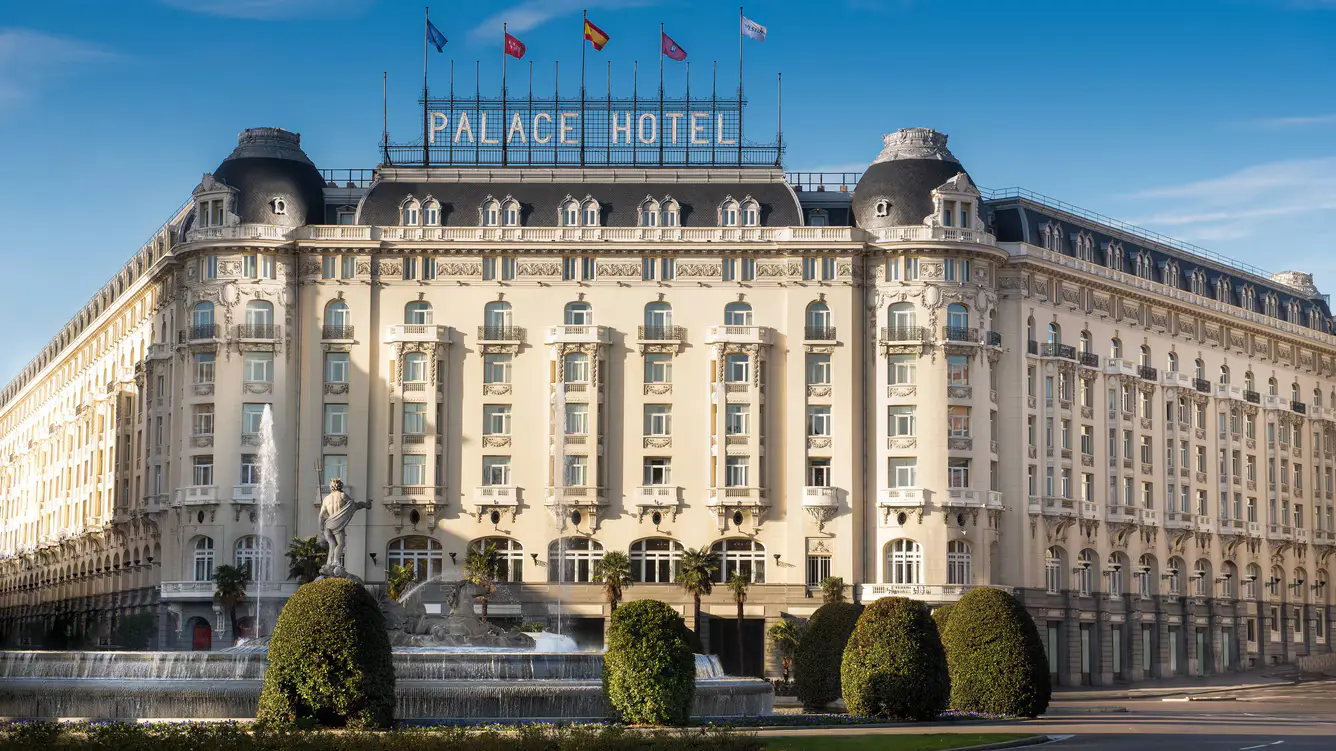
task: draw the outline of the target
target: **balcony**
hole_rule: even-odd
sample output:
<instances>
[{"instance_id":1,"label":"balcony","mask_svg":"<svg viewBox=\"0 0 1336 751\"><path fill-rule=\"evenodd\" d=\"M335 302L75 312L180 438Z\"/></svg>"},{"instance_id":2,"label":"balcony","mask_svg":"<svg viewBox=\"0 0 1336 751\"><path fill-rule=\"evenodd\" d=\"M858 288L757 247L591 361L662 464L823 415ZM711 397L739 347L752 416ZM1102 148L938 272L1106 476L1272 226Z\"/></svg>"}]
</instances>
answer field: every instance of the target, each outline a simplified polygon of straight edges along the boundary
<instances>
[{"instance_id":1,"label":"balcony","mask_svg":"<svg viewBox=\"0 0 1336 751\"><path fill-rule=\"evenodd\" d=\"M1263 395L1261 404L1264 409L1279 410L1286 410L1290 407L1288 401L1277 395Z\"/></svg>"},{"instance_id":2,"label":"balcony","mask_svg":"<svg viewBox=\"0 0 1336 751\"><path fill-rule=\"evenodd\" d=\"M986 344L989 346L995 346L999 347L1002 346L1002 336L999 332L993 331L988 331L986 334Z\"/></svg>"},{"instance_id":3,"label":"balcony","mask_svg":"<svg viewBox=\"0 0 1336 751\"><path fill-rule=\"evenodd\" d=\"M213 600L217 585L212 581L162 581L160 599L164 601L201 600ZM247 600L253 602L259 598L285 598L291 596L299 586L299 582L276 581L252 582L246 584L245 591Z\"/></svg>"},{"instance_id":4,"label":"balcony","mask_svg":"<svg viewBox=\"0 0 1336 751\"><path fill-rule=\"evenodd\" d=\"M561 486L548 488L546 502L547 506L575 506L606 505L605 489L592 486Z\"/></svg>"},{"instance_id":5,"label":"balcony","mask_svg":"<svg viewBox=\"0 0 1336 751\"><path fill-rule=\"evenodd\" d=\"M1139 517L1138 510L1135 506L1129 506L1118 504L1109 504L1106 508L1106 519L1110 522L1136 522Z\"/></svg>"},{"instance_id":6,"label":"balcony","mask_svg":"<svg viewBox=\"0 0 1336 751\"><path fill-rule=\"evenodd\" d=\"M1100 360L1098 355L1090 352L1081 352L1078 356L1078 360L1082 366L1098 369L1100 366Z\"/></svg>"},{"instance_id":7,"label":"balcony","mask_svg":"<svg viewBox=\"0 0 1336 751\"><path fill-rule=\"evenodd\" d=\"M635 504L639 511L639 517L642 522L646 514L661 513L668 510L672 515L674 522L680 510L683 490L681 486L667 485L648 485L637 488Z\"/></svg>"},{"instance_id":8,"label":"balcony","mask_svg":"<svg viewBox=\"0 0 1336 751\"><path fill-rule=\"evenodd\" d=\"M912 585L882 584L863 584L862 588L864 602L886 597L903 597L928 601L935 603L955 603L966 593L974 589L989 587L1009 592L1015 591L1011 587L996 585L932 585L928 584Z\"/></svg>"},{"instance_id":9,"label":"balcony","mask_svg":"<svg viewBox=\"0 0 1336 751\"><path fill-rule=\"evenodd\" d=\"M394 324L386 327L386 342L422 342L451 343L450 328L444 325L426 324ZM345 338L351 338L351 332Z\"/></svg>"},{"instance_id":10,"label":"balcony","mask_svg":"<svg viewBox=\"0 0 1336 751\"><path fill-rule=\"evenodd\" d=\"M1166 513L1164 527L1168 530L1193 530L1195 526L1192 514L1181 512L1170 511Z\"/></svg>"},{"instance_id":11,"label":"balcony","mask_svg":"<svg viewBox=\"0 0 1336 751\"><path fill-rule=\"evenodd\" d=\"M443 496L445 490L444 486L413 485L386 485L385 490L384 503L411 503L416 501L427 502L433 502Z\"/></svg>"},{"instance_id":12,"label":"balcony","mask_svg":"<svg viewBox=\"0 0 1336 751\"><path fill-rule=\"evenodd\" d=\"M1204 516L1197 516L1195 519L1195 529L1197 532L1214 534L1217 530L1217 525L1214 519Z\"/></svg>"},{"instance_id":13,"label":"balcony","mask_svg":"<svg viewBox=\"0 0 1336 751\"><path fill-rule=\"evenodd\" d=\"M326 324L322 326L322 340L352 340L354 337L354 328L352 325L330 324Z\"/></svg>"},{"instance_id":14,"label":"balcony","mask_svg":"<svg viewBox=\"0 0 1336 751\"><path fill-rule=\"evenodd\" d=\"M1002 508L1002 494L998 491L983 491L960 488L954 488L947 491L945 500L940 503L945 508Z\"/></svg>"},{"instance_id":15,"label":"balcony","mask_svg":"<svg viewBox=\"0 0 1336 751\"><path fill-rule=\"evenodd\" d=\"M1075 360L1077 352L1075 346L1047 342L1039 345L1039 355L1042 357L1059 358L1071 360Z\"/></svg>"},{"instance_id":16,"label":"balcony","mask_svg":"<svg viewBox=\"0 0 1336 751\"><path fill-rule=\"evenodd\" d=\"M194 485L181 487L176 490L173 505L178 506L209 505L218 503L218 486L212 485Z\"/></svg>"},{"instance_id":17,"label":"balcony","mask_svg":"<svg viewBox=\"0 0 1336 751\"><path fill-rule=\"evenodd\" d=\"M978 329L973 328L948 326L943 328L943 337L946 341L972 343L979 343Z\"/></svg>"},{"instance_id":18,"label":"balcony","mask_svg":"<svg viewBox=\"0 0 1336 751\"><path fill-rule=\"evenodd\" d=\"M685 328L681 326L663 325L646 326L642 325L638 329L638 342L654 342L680 344L685 340Z\"/></svg>"},{"instance_id":19,"label":"balcony","mask_svg":"<svg viewBox=\"0 0 1336 751\"><path fill-rule=\"evenodd\" d=\"M767 489L759 487L727 486L711 488L706 506L716 514L719 530L723 533L727 528L730 520L737 526L744 517L744 513L750 517L753 526L759 526L764 513L770 506Z\"/></svg>"},{"instance_id":20,"label":"balcony","mask_svg":"<svg viewBox=\"0 0 1336 751\"><path fill-rule=\"evenodd\" d=\"M892 511L901 510L916 510L921 514L926 507L928 491L922 488L899 487L895 488L882 488L878 490L877 504L883 511L884 517L888 519Z\"/></svg>"},{"instance_id":21,"label":"balcony","mask_svg":"<svg viewBox=\"0 0 1336 751\"><path fill-rule=\"evenodd\" d=\"M190 326L186 329L179 332L179 343L183 344L204 341L212 341L217 339L219 328L218 324L209 323Z\"/></svg>"},{"instance_id":22,"label":"balcony","mask_svg":"<svg viewBox=\"0 0 1336 751\"><path fill-rule=\"evenodd\" d=\"M1187 374L1177 371L1167 371L1162 374L1161 384L1168 387L1188 388L1192 388L1192 380Z\"/></svg>"},{"instance_id":23,"label":"balcony","mask_svg":"<svg viewBox=\"0 0 1336 751\"><path fill-rule=\"evenodd\" d=\"M720 325L708 327L705 339L707 343L726 343L769 344L769 328L764 326L744 325Z\"/></svg>"},{"instance_id":24,"label":"balcony","mask_svg":"<svg viewBox=\"0 0 1336 751\"><path fill-rule=\"evenodd\" d=\"M1268 538L1275 540L1288 540L1292 539L1292 533L1291 528L1285 525L1271 524L1268 527Z\"/></svg>"},{"instance_id":25,"label":"balcony","mask_svg":"<svg viewBox=\"0 0 1336 751\"><path fill-rule=\"evenodd\" d=\"M480 522L491 512L510 514L511 521L514 521L519 509L519 488L511 485L481 485L475 487L473 498L473 508Z\"/></svg>"},{"instance_id":26,"label":"balcony","mask_svg":"<svg viewBox=\"0 0 1336 751\"><path fill-rule=\"evenodd\" d=\"M1133 376L1137 375L1137 369L1133 362L1117 358L1110 358L1106 360L1104 372L1111 375L1120 375Z\"/></svg>"},{"instance_id":27,"label":"balcony","mask_svg":"<svg viewBox=\"0 0 1336 751\"><path fill-rule=\"evenodd\" d=\"M1243 393L1243 397L1245 401L1255 404L1260 403L1260 396L1259 392L1244 389Z\"/></svg>"},{"instance_id":28,"label":"balcony","mask_svg":"<svg viewBox=\"0 0 1336 751\"><path fill-rule=\"evenodd\" d=\"M1153 367L1144 365L1139 365L1136 369L1137 377L1141 379L1154 382L1158 382L1159 378L1157 369Z\"/></svg>"},{"instance_id":29,"label":"balcony","mask_svg":"<svg viewBox=\"0 0 1336 751\"><path fill-rule=\"evenodd\" d=\"M1035 340L1027 340L1027 354L1034 355L1038 356L1039 352L1039 343Z\"/></svg>"},{"instance_id":30,"label":"balcony","mask_svg":"<svg viewBox=\"0 0 1336 751\"><path fill-rule=\"evenodd\" d=\"M607 326L591 325L560 325L548 327L544 343L550 344L561 343L583 343L608 344L610 339Z\"/></svg>"},{"instance_id":31,"label":"balcony","mask_svg":"<svg viewBox=\"0 0 1336 751\"><path fill-rule=\"evenodd\" d=\"M153 343L149 347L145 358L151 361L156 360L167 360L171 358L174 353L172 345L165 343Z\"/></svg>"},{"instance_id":32,"label":"balcony","mask_svg":"<svg viewBox=\"0 0 1336 751\"><path fill-rule=\"evenodd\" d=\"M912 326L881 327L881 343L908 343L919 344L929 340L929 335L926 327Z\"/></svg>"},{"instance_id":33,"label":"balcony","mask_svg":"<svg viewBox=\"0 0 1336 751\"><path fill-rule=\"evenodd\" d=\"M827 325L808 325L804 327L804 340L809 341L828 342L836 340L836 327Z\"/></svg>"},{"instance_id":34,"label":"balcony","mask_svg":"<svg viewBox=\"0 0 1336 751\"><path fill-rule=\"evenodd\" d=\"M238 504L256 504L258 501L258 494L259 486L255 484L239 484L233 486L232 495L232 502Z\"/></svg>"},{"instance_id":35,"label":"balcony","mask_svg":"<svg viewBox=\"0 0 1336 751\"><path fill-rule=\"evenodd\" d=\"M234 335L237 339L269 341L277 339L280 335L280 327L270 323L244 323L234 326Z\"/></svg>"},{"instance_id":36,"label":"balcony","mask_svg":"<svg viewBox=\"0 0 1336 751\"><path fill-rule=\"evenodd\" d=\"M1216 385L1215 395L1219 398L1225 398L1239 400L1243 400L1244 396L1243 388L1236 386L1232 386L1228 384L1222 383Z\"/></svg>"},{"instance_id":37,"label":"balcony","mask_svg":"<svg viewBox=\"0 0 1336 751\"><path fill-rule=\"evenodd\" d=\"M838 513L839 505L838 489L826 486L805 486L802 501L802 507L816 523L819 531L824 531L824 527Z\"/></svg>"},{"instance_id":38,"label":"balcony","mask_svg":"<svg viewBox=\"0 0 1336 751\"><path fill-rule=\"evenodd\" d=\"M1307 406L1305 403L1298 401L1290 401L1290 409L1294 412L1301 415L1307 413Z\"/></svg>"},{"instance_id":39,"label":"balcony","mask_svg":"<svg viewBox=\"0 0 1336 751\"><path fill-rule=\"evenodd\" d=\"M1310 536L1309 531L1305 528L1296 528L1293 529L1293 538L1296 543L1301 544L1308 544L1310 540Z\"/></svg>"}]
</instances>

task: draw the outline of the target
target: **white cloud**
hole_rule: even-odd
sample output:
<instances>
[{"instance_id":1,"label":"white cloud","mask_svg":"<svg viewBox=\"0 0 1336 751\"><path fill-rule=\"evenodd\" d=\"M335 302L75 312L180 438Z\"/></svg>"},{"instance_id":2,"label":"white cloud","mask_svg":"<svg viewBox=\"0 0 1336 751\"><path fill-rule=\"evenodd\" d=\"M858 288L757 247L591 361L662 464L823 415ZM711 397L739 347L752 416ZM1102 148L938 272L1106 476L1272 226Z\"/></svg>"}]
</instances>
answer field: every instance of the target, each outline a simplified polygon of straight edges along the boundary
<instances>
[{"instance_id":1,"label":"white cloud","mask_svg":"<svg viewBox=\"0 0 1336 751\"><path fill-rule=\"evenodd\" d=\"M115 57L114 53L99 46L74 39L22 28L0 28L0 104L9 109L36 96L54 80L71 71L96 62L104 62Z\"/></svg>"},{"instance_id":2,"label":"white cloud","mask_svg":"<svg viewBox=\"0 0 1336 751\"><path fill-rule=\"evenodd\" d=\"M1324 114L1320 115L1263 118L1247 123L1254 127L1273 129L1288 129L1328 125L1336 125L1336 114Z\"/></svg>"},{"instance_id":3,"label":"white cloud","mask_svg":"<svg viewBox=\"0 0 1336 751\"><path fill-rule=\"evenodd\" d=\"M333 16L344 15L367 9L375 0L159 0L164 4L182 11L237 19L256 20L280 20L321 15Z\"/></svg>"},{"instance_id":4,"label":"white cloud","mask_svg":"<svg viewBox=\"0 0 1336 751\"><path fill-rule=\"evenodd\" d=\"M495 13L473 28L468 34L473 41L481 41L493 36L498 37L503 23L508 24L509 33L517 34L539 27L556 17L575 13L583 9L593 10L598 9L614 10L654 5L662 0L524 0L515 5Z\"/></svg>"}]
</instances>

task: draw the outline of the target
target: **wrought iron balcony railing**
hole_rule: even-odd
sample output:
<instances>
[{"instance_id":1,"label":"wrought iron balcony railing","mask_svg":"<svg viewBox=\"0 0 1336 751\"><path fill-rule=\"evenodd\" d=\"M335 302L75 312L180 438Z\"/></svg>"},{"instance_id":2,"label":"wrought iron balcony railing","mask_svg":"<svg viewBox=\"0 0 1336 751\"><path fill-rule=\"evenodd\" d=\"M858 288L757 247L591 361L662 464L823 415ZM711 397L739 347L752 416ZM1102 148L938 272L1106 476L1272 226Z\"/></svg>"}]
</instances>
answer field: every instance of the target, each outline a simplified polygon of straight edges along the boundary
<instances>
[{"instance_id":1,"label":"wrought iron balcony railing","mask_svg":"<svg viewBox=\"0 0 1336 751\"><path fill-rule=\"evenodd\" d=\"M322 326L322 339L352 339L354 336L354 327L351 325L327 324Z\"/></svg>"}]
</instances>

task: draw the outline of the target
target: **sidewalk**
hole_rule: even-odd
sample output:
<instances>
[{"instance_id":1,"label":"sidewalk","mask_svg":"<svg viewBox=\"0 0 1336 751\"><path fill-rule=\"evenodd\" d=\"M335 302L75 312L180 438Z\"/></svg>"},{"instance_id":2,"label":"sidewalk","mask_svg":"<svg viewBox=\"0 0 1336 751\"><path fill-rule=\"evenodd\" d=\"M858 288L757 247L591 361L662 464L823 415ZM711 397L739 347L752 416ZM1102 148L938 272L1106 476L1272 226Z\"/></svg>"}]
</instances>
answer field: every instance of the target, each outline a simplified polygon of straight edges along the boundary
<instances>
[{"instance_id":1,"label":"sidewalk","mask_svg":"<svg viewBox=\"0 0 1336 751\"><path fill-rule=\"evenodd\" d=\"M1281 685L1291 685L1300 682L1300 674L1293 665L1280 665L1202 677L1189 677L1183 676L1104 687L1065 687L1054 689L1052 696L1054 701L1089 701L1119 699L1138 699L1220 693Z\"/></svg>"}]
</instances>

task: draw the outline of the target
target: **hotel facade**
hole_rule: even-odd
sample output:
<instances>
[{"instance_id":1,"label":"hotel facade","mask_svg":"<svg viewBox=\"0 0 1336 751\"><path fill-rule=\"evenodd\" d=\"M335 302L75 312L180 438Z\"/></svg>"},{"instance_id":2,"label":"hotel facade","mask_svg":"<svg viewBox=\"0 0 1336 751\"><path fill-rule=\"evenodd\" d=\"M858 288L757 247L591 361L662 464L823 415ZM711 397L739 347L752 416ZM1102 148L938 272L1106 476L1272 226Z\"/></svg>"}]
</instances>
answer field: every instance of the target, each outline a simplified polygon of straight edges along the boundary
<instances>
[{"instance_id":1,"label":"hotel facade","mask_svg":"<svg viewBox=\"0 0 1336 751\"><path fill-rule=\"evenodd\" d=\"M412 565L420 578L458 579L470 545L495 544L503 582L489 612L513 624L558 621L581 642L599 644L608 610L592 567L607 550L627 551L636 581L625 596L666 600L692 621L691 598L672 582L683 548L711 549L723 581L736 570L750 577L741 656L734 643L737 607L722 584L705 601L702 637L740 673L779 672L763 627L814 612L824 577L841 576L857 601L897 595L946 604L977 585L1011 589L1034 615L1059 684L1106 684L1179 674L1209 674L1329 651L1336 425L1336 338L1327 299L1303 272L1266 273L1026 191L981 192L934 130L898 130L854 185L785 174L776 167L404 167L321 173L287 130L253 128L133 258L0 394L0 634L10 646L40 645L54 630L88 645L113 645L120 618L153 612L161 648L208 649L232 643L231 622L214 600L214 568L246 564L254 577L240 623L252 629L255 602L275 608L295 589L283 554L291 538L317 535L319 501L335 476L372 505L349 527L347 568L369 583L383 582L387 565ZM278 505L266 524L258 501L260 424L270 409L278 452Z\"/></svg>"}]
</instances>

